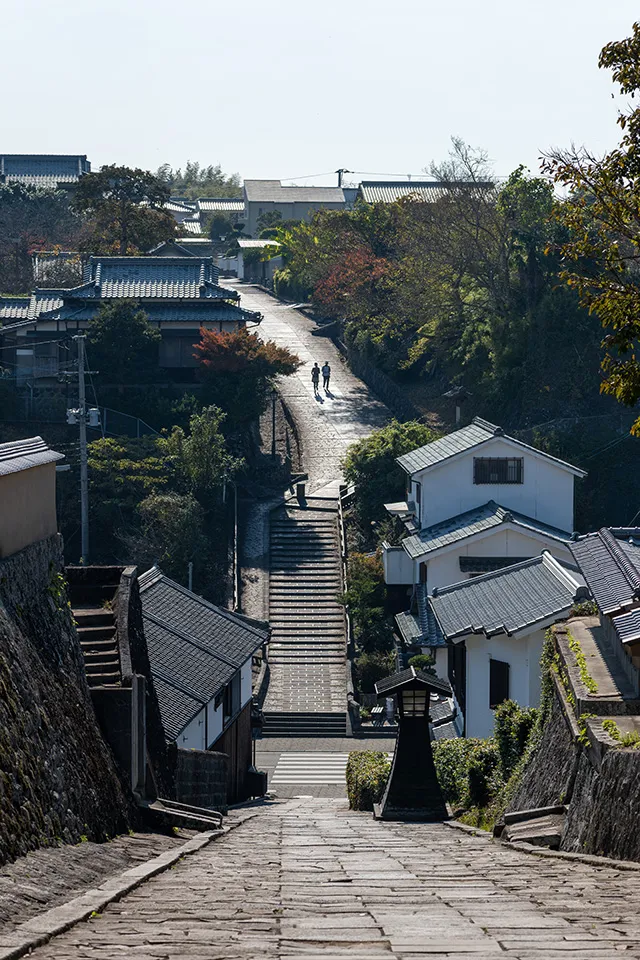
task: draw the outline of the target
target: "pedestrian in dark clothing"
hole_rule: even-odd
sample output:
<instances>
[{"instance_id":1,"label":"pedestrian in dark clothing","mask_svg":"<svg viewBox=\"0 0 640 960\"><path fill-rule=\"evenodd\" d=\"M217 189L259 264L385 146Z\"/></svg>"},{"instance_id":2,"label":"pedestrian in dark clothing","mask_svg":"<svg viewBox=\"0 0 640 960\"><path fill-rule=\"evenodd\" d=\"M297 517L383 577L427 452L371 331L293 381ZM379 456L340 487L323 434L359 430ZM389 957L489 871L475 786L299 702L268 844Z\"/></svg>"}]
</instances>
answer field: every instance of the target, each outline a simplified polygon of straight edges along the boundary
<instances>
[{"instance_id":1,"label":"pedestrian in dark clothing","mask_svg":"<svg viewBox=\"0 0 640 960\"><path fill-rule=\"evenodd\" d=\"M322 368L323 386L327 393L329 389L330 378L331 374L331 368L328 361L326 361Z\"/></svg>"},{"instance_id":2,"label":"pedestrian in dark clothing","mask_svg":"<svg viewBox=\"0 0 640 960\"><path fill-rule=\"evenodd\" d=\"M311 376L314 389L314 394L317 395L319 386L320 373L320 369L317 362L313 365Z\"/></svg>"}]
</instances>

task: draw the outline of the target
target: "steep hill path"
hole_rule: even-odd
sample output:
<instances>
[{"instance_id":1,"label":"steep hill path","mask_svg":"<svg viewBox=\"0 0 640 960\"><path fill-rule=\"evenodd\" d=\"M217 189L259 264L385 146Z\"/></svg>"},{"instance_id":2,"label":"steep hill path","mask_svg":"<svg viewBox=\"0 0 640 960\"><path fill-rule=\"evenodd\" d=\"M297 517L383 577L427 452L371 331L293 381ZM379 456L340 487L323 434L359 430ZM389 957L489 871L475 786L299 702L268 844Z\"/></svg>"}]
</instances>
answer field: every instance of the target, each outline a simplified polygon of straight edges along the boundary
<instances>
[{"instance_id":1,"label":"steep hill path","mask_svg":"<svg viewBox=\"0 0 640 960\"><path fill-rule=\"evenodd\" d=\"M267 533L267 506L257 504L249 523L243 551L243 611L269 620L272 627L269 688L265 705L265 737L344 737L346 733L346 643L344 613L336 599L342 588L337 505L342 460L349 445L389 421L391 413L351 371L330 339L313 335L318 328L314 321L294 307L283 303L257 288L223 281L241 293L241 306L263 314L258 336L288 348L304 362L297 374L280 380L279 391L295 421L301 445L304 468L308 475L306 502L291 502L271 515ZM329 389L314 393L310 372L315 361L321 367L328 361L332 370Z\"/></svg>"},{"instance_id":2,"label":"steep hill path","mask_svg":"<svg viewBox=\"0 0 640 960\"><path fill-rule=\"evenodd\" d=\"M348 812L345 801L307 800L286 801L264 809L216 841L106 908L101 914L77 926L30 954L33 960L107 960L127 956L141 960L325 960L465 960L614 960L640 958L640 886L637 872L618 870L615 863L592 865L562 858L542 858L441 825L379 823L368 814Z\"/></svg>"},{"instance_id":3,"label":"steep hill path","mask_svg":"<svg viewBox=\"0 0 640 960\"><path fill-rule=\"evenodd\" d=\"M241 294L241 307L260 312L264 317L257 331L262 339L271 340L297 354L304 364L295 375L282 379L278 387L295 420L302 443L305 469L309 475L308 492L316 492L318 488L341 478L340 462L349 444L388 422L392 415L387 407L375 398L364 383L353 374L330 339L313 333L319 329L315 322L293 306L284 304L258 288L222 280L224 286L230 286ZM315 399L311 378L313 363L317 361L320 367L328 360L332 370L329 395L320 387L319 397Z\"/></svg>"}]
</instances>

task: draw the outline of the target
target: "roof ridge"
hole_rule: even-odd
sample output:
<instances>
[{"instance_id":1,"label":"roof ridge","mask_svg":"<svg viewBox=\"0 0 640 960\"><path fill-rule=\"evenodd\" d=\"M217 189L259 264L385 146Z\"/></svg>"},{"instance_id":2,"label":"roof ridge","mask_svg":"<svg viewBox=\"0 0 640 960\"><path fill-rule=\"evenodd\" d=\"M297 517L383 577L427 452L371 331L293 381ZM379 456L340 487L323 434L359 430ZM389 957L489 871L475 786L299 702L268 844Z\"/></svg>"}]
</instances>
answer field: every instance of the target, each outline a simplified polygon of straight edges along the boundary
<instances>
[{"instance_id":1,"label":"roof ridge","mask_svg":"<svg viewBox=\"0 0 640 960\"><path fill-rule=\"evenodd\" d=\"M478 416L474 416L471 422L471 424L478 426L486 430L495 436L499 436L504 435L504 429L500 426L494 424L487 420Z\"/></svg>"},{"instance_id":2,"label":"roof ridge","mask_svg":"<svg viewBox=\"0 0 640 960\"><path fill-rule=\"evenodd\" d=\"M542 550L542 559L544 564L557 579L567 585L573 591L575 596L582 585L578 581L574 579L567 569L547 550Z\"/></svg>"},{"instance_id":3,"label":"roof ridge","mask_svg":"<svg viewBox=\"0 0 640 960\"><path fill-rule=\"evenodd\" d=\"M602 528L598 531L598 535L611 556L620 568L629 585L633 589L635 594L640 593L640 574L620 545L618 541L608 528Z\"/></svg>"}]
</instances>

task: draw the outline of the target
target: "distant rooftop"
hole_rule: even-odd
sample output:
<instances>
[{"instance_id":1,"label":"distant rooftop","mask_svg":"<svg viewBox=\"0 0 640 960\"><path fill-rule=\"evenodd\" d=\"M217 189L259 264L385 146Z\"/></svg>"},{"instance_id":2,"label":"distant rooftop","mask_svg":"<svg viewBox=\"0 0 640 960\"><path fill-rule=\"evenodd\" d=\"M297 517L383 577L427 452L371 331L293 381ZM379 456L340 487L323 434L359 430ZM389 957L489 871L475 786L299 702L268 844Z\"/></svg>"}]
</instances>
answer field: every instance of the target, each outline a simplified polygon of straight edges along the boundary
<instances>
[{"instance_id":1,"label":"distant rooftop","mask_svg":"<svg viewBox=\"0 0 640 960\"><path fill-rule=\"evenodd\" d=\"M78 181L82 175L91 171L91 164L87 159L86 155L34 155L0 154L0 181L10 182L15 181L40 187L54 188L59 185L72 184Z\"/></svg>"},{"instance_id":2,"label":"distant rooftop","mask_svg":"<svg viewBox=\"0 0 640 960\"><path fill-rule=\"evenodd\" d=\"M110 299L115 298L156 299L237 299L237 294L217 286L218 272L211 257L192 257L144 256L140 257L91 257L86 265L83 285L65 292L65 299Z\"/></svg>"},{"instance_id":3,"label":"distant rooftop","mask_svg":"<svg viewBox=\"0 0 640 960\"><path fill-rule=\"evenodd\" d=\"M263 249L269 246L279 247L280 243L276 240L264 238L265 239L241 239L243 238L237 240L239 249Z\"/></svg>"},{"instance_id":4,"label":"distant rooftop","mask_svg":"<svg viewBox=\"0 0 640 960\"><path fill-rule=\"evenodd\" d=\"M476 416L470 424L397 458L398 463L406 473L412 474L439 464L459 454L478 447L495 438L500 438L529 451L539 457L552 461L568 470L578 477L586 477L586 472L574 466L507 435L502 428Z\"/></svg>"},{"instance_id":5,"label":"distant rooftop","mask_svg":"<svg viewBox=\"0 0 640 960\"><path fill-rule=\"evenodd\" d=\"M200 198L196 201L198 210L203 213L214 212L244 212L244 200L241 198Z\"/></svg>"},{"instance_id":6,"label":"distant rooftop","mask_svg":"<svg viewBox=\"0 0 640 960\"><path fill-rule=\"evenodd\" d=\"M475 189L485 191L491 188L493 184L489 182L450 183L434 181L362 181L358 189L358 196L367 203L393 203L402 198L409 197L428 202L434 202L452 194L453 191L461 189Z\"/></svg>"},{"instance_id":7,"label":"distant rooftop","mask_svg":"<svg viewBox=\"0 0 640 960\"><path fill-rule=\"evenodd\" d=\"M342 189L338 187L329 187L283 186L279 180L245 180L244 185L245 196L249 202L266 202L285 203L296 202L344 204L345 200Z\"/></svg>"}]
</instances>

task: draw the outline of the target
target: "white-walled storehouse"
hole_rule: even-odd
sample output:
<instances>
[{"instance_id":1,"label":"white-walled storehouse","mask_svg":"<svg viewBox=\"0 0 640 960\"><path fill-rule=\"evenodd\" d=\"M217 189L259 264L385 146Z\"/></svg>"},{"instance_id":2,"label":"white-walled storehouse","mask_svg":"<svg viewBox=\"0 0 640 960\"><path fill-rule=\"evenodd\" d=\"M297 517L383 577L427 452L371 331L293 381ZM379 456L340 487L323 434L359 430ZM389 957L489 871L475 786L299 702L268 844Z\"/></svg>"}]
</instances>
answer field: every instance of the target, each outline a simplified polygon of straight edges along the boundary
<instances>
[{"instance_id":1,"label":"white-walled storehouse","mask_svg":"<svg viewBox=\"0 0 640 960\"><path fill-rule=\"evenodd\" d=\"M545 550L541 555L506 568L446 587L429 596L422 626L426 646L437 653L437 673L449 678L464 721L464 735L468 737L487 737L492 735L495 708L506 699L515 700L522 708L538 706L540 701L540 662L546 629L552 624L567 617L574 603L588 597L588 590L581 575L558 561Z\"/></svg>"},{"instance_id":2,"label":"white-walled storehouse","mask_svg":"<svg viewBox=\"0 0 640 960\"><path fill-rule=\"evenodd\" d=\"M386 584L407 586L409 594L414 585L423 584L429 592L436 588L538 555L542 549L547 549L560 559L570 559L568 544L572 536L574 517L574 480L586 474L582 470L504 434L501 428L476 417L471 424L399 458L398 462L407 475L407 501L386 505L388 512L402 518L408 534L400 545L382 544Z\"/></svg>"},{"instance_id":3,"label":"white-walled storehouse","mask_svg":"<svg viewBox=\"0 0 640 960\"><path fill-rule=\"evenodd\" d=\"M166 739L175 742L180 749L214 750L229 754L229 766L238 780L251 764L252 657L268 641L270 633L268 625L218 607L171 580L155 566L139 578L145 636Z\"/></svg>"}]
</instances>

